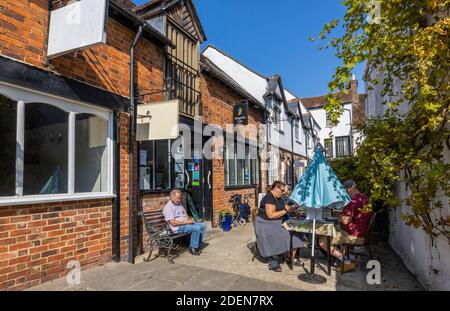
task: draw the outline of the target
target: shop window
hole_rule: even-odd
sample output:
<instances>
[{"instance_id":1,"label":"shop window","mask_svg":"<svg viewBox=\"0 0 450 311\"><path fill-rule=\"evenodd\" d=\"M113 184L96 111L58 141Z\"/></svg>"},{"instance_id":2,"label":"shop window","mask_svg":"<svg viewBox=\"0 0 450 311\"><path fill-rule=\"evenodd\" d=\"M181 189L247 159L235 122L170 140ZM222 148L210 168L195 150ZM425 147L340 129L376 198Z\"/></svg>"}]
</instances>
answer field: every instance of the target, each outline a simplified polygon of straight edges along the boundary
<instances>
[{"instance_id":1,"label":"shop window","mask_svg":"<svg viewBox=\"0 0 450 311\"><path fill-rule=\"evenodd\" d=\"M88 192L108 192L108 173L107 133L108 125L107 121L99 117L89 114L77 114L75 120L76 146L75 153L75 192L79 193Z\"/></svg>"},{"instance_id":2,"label":"shop window","mask_svg":"<svg viewBox=\"0 0 450 311\"><path fill-rule=\"evenodd\" d=\"M0 197L7 196L15 196L16 162L16 127L17 103L6 97L0 94L0 150L2 151L0 154Z\"/></svg>"},{"instance_id":3,"label":"shop window","mask_svg":"<svg viewBox=\"0 0 450 311\"><path fill-rule=\"evenodd\" d=\"M249 147L250 146L245 146L245 152L243 156L239 156L239 153L237 149L237 144L233 144L228 146L228 148L225 147L225 183L227 187L246 186L250 186L254 185L259 181L257 163L256 153L254 149Z\"/></svg>"},{"instance_id":4,"label":"shop window","mask_svg":"<svg viewBox=\"0 0 450 311\"><path fill-rule=\"evenodd\" d=\"M159 141L149 141L141 143L140 163L141 161L141 190L168 190L171 188L170 181L170 175L172 170L170 168L171 163L170 146L170 140L161 140Z\"/></svg>"},{"instance_id":5,"label":"shop window","mask_svg":"<svg viewBox=\"0 0 450 311\"><path fill-rule=\"evenodd\" d=\"M0 167L0 203L31 202L38 202L42 200L58 200L65 195L75 199L98 194L104 196L105 194L112 195L112 184L111 177L112 167L111 132L110 125L111 113L86 106L23 90L19 92L14 87L2 87L16 99L11 100L0 94L0 132L2 153ZM20 101L19 97L26 97L29 101Z\"/></svg>"}]
</instances>

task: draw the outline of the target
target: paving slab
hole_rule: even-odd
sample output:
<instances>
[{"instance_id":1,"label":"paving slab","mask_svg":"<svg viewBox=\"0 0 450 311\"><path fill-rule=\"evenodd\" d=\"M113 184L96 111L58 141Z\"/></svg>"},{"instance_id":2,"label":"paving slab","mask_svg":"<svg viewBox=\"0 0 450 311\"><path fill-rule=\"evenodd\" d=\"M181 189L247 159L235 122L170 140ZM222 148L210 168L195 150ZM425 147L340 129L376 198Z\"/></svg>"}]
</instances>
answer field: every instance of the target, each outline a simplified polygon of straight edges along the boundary
<instances>
[{"instance_id":1,"label":"paving slab","mask_svg":"<svg viewBox=\"0 0 450 311\"><path fill-rule=\"evenodd\" d=\"M285 291L331 291L368 290L384 291L391 290L424 290L404 266L399 258L390 248L387 244L381 243L375 246L374 257L380 261L382 268L382 283L378 285L369 285L366 280L368 271L365 267L348 273L341 274L336 272L333 266L331 277L316 267L316 273L324 279L322 285L303 281L301 277L306 271L304 267L309 268L309 258L302 258L305 267L296 266L290 271L286 265L282 265L283 273L277 273L268 270L267 264L257 259L252 263L253 255L249 246L255 241L253 226L248 224L233 229L229 232L209 228L205 241L208 245L203 251L201 256L193 256L185 252L175 259L175 264L170 264L165 257L159 257L147 263L142 261L147 255L138 256L135 265L124 263L109 263L103 266L82 271L82 281L80 285L74 286L69 286L64 278L49 282L30 289L47 291L110 290L118 290L149 291L153 290L170 291ZM325 266L326 262L325 258L319 258L318 262Z\"/></svg>"}]
</instances>

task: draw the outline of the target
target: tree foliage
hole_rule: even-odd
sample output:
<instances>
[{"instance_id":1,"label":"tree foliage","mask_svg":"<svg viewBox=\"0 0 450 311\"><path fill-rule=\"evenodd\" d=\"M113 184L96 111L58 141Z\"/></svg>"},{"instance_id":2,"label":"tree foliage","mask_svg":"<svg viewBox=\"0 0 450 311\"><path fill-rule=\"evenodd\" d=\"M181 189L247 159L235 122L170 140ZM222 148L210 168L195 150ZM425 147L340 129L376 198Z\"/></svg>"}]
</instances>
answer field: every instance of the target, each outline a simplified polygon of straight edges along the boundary
<instances>
[{"instance_id":1,"label":"tree foliage","mask_svg":"<svg viewBox=\"0 0 450 311\"><path fill-rule=\"evenodd\" d=\"M338 91L345 92L345 86L350 80L352 71L357 64L366 63L365 79L369 85L381 86L381 95L387 108L384 115L369 120L359 127L364 139L358 146L357 170L364 173L370 181L370 199L372 203L381 200L394 207L401 203L393 190L394 183L402 179L407 185L407 198L404 203L410 207L411 212L403 216L405 223L424 230L433 242L439 236L446 237L450 241L449 220L441 214L443 203L450 195L450 165L444 156L449 143L449 127L450 91L449 74L450 20L449 16L450 0L343 0L342 5L346 6L346 13L342 20L334 20L325 26L319 37L327 43L322 48L333 47L336 51L336 56L343 62L337 69L329 84L328 104L325 108L330 115L331 123L336 125L342 113L342 102L336 95ZM339 26L343 27L343 35L334 37L333 32Z\"/></svg>"}]
</instances>

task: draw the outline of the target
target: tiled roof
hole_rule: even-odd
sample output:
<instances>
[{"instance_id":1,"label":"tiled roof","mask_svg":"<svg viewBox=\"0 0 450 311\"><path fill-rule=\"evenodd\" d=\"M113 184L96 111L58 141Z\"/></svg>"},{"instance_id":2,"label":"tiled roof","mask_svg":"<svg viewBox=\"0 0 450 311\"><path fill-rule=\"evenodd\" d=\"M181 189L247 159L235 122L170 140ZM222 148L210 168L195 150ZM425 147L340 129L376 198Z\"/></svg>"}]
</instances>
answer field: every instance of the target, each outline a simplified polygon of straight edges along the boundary
<instances>
[{"instance_id":1,"label":"tiled roof","mask_svg":"<svg viewBox=\"0 0 450 311\"><path fill-rule=\"evenodd\" d=\"M301 100L305 107L310 108L319 108L324 106L328 104L328 102L326 98L326 96L316 96L318 97L302 98ZM352 96L350 92L347 94L342 93L341 92L340 97L344 102L352 102Z\"/></svg>"},{"instance_id":2,"label":"tiled roof","mask_svg":"<svg viewBox=\"0 0 450 311\"><path fill-rule=\"evenodd\" d=\"M123 8L128 10L131 11L137 7L137 5L130 0L114 0L115 2Z\"/></svg>"}]
</instances>

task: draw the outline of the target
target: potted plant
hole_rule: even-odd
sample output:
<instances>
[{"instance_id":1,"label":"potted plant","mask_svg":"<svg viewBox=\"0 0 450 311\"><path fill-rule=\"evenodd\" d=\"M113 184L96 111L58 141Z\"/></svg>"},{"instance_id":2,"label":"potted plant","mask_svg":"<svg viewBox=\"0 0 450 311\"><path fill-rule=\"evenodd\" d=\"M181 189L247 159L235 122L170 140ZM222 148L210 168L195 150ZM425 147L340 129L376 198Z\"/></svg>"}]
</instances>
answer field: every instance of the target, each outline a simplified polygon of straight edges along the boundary
<instances>
[{"instance_id":1,"label":"potted plant","mask_svg":"<svg viewBox=\"0 0 450 311\"><path fill-rule=\"evenodd\" d=\"M224 232L225 231L230 231L232 226L233 215L233 211L229 209L223 209L219 211L219 221L220 225Z\"/></svg>"}]
</instances>

